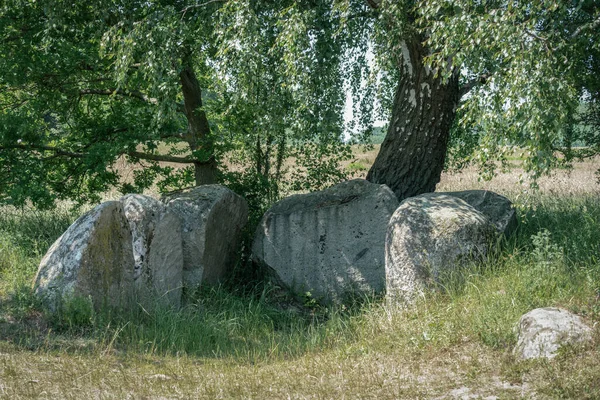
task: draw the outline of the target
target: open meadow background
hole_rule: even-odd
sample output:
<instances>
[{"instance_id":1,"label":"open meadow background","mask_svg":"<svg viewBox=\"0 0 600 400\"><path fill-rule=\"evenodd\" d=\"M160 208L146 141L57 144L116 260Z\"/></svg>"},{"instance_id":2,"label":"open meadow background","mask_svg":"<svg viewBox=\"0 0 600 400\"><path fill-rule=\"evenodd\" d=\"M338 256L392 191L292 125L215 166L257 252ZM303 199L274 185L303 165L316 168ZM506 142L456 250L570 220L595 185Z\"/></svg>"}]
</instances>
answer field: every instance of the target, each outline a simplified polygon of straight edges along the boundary
<instances>
[{"instance_id":1,"label":"open meadow background","mask_svg":"<svg viewBox=\"0 0 600 400\"><path fill-rule=\"evenodd\" d=\"M354 306L324 309L308 299L294 299L267 281L258 279L241 282L245 271L237 271L236 279L219 287L201 289L181 311L140 309L129 313L95 314L75 303L59 315L45 315L31 292L31 283L44 252L80 214L64 203L50 211L6 207L0 208L0 398L224 398L299 399L352 398L440 398L600 398L600 188L596 176L600 160L595 158L540 179L537 192L518 185L519 161L515 159L513 171L499 173L492 181L481 181L475 168L443 175L438 191L486 189L505 195L518 206L520 222L518 231L481 265L470 265L444 283L444 289L421 300L415 311L405 312L378 298L356 299ZM515 326L520 316L535 307L563 307L582 316L596 333L593 344L566 348L552 361L517 361L511 353L516 341ZM365 152L358 149L353 161L346 164L347 171L359 177L368 171L378 148Z\"/></svg>"}]
</instances>

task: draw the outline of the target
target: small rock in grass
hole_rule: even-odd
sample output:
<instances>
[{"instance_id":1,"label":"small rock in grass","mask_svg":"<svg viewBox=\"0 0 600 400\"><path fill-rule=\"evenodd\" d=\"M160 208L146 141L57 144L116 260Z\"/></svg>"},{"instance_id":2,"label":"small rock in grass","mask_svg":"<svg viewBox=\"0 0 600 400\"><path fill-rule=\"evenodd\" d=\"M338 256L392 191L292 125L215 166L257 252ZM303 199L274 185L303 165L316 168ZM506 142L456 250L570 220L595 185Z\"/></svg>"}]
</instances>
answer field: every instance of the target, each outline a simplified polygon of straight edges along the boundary
<instances>
[{"instance_id":1,"label":"small rock in grass","mask_svg":"<svg viewBox=\"0 0 600 400\"><path fill-rule=\"evenodd\" d=\"M557 308L539 308L531 311L522 316L518 325L518 341L513 353L518 357L522 359L547 358L550 359L555 357L558 351L561 346L581 343L592 340L592 330L582 321L580 317L563 309Z\"/></svg>"}]
</instances>

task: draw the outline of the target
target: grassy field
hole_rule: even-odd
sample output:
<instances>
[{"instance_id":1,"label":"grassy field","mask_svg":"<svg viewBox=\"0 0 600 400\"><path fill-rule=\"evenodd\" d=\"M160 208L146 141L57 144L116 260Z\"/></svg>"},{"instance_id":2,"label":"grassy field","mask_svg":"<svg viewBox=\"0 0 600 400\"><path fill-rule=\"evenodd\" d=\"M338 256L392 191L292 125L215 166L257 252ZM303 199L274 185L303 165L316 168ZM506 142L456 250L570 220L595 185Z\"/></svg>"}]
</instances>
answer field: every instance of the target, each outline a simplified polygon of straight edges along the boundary
<instances>
[{"instance_id":1,"label":"grassy field","mask_svg":"<svg viewBox=\"0 0 600 400\"><path fill-rule=\"evenodd\" d=\"M50 245L77 216L65 208L46 212L0 208L0 398L117 398L159 398L362 399L547 398L600 399L600 189L594 173L600 166L596 159L541 181L539 192L524 192L516 184L518 171L502 174L490 182L480 182L474 169L443 177L439 190L490 189L510 197L519 206L521 223L516 235L482 265L466 267L456 279L445 284L445 291L431 294L409 313L377 299L367 299L347 308L325 308L295 303L276 287L264 282L242 290L229 285L204 289L181 311L159 310L149 313L142 309L122 314L90 314L74 309L60 316L45 315L29 291L38 263ZM582 316L595 329L595 341L585 346L564 348L555 360L520 362L511 353L516 340L515 324L523 313L542 306L562 306ZM369 166L374 158L374 152L358 155L354 163ZM359 176L364 169L352 167Z\"/></svg>"}]
</instances>

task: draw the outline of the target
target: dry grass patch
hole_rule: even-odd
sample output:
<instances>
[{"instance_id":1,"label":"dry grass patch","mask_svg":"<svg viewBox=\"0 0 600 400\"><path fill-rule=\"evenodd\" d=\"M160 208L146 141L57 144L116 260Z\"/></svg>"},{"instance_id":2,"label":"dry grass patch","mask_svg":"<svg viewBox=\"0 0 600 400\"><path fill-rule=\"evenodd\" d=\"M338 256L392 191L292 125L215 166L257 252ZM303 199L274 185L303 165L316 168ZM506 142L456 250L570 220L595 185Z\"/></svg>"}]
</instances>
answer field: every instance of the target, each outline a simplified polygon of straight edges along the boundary
<instances>
[{"instance_id":1,"label":"dry grass patch","mask_svg":"<svg viewBox=\"0 0 600 400\"><path fill-rule=\"evenodd\" d=\"M505 398L519 398L523 390L522 386L503 382L499 376L501 366L498 362L498 354L488 352L479 345L471 344L434 353L426 351L412 352L398 351L345 354L335 350L304 356L296 359L252 364L242 363L234 359L218 360L197 359L192 357L161 357L109 354L83 354L28 352L4 346L0 355L0 362L2 366L0 394L6 398L132 398L196 398L219 399L242 398L281 399L285 398L312 399L369 398L373 399L420 398L453 398L460 393L480 396L499 395Z\"/></svg>"}]
</instances>

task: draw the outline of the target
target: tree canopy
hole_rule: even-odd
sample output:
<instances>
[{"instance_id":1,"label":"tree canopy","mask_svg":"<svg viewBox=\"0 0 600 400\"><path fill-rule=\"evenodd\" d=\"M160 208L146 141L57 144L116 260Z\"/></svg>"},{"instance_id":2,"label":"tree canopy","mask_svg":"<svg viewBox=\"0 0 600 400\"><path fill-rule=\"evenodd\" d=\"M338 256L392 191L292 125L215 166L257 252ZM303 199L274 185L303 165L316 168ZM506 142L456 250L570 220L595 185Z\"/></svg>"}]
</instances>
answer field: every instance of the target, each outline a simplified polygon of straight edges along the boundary
<instances>
[{"instance_id":1,"label":"tree canopy","mask_svg":"<svg viewBox=\"0 0 600 400\"><path fill-rule=\"evenodd\" d=\"M558 151L566 153L569 159L598 153L598 78L600 7L597 1L503 1L437 0L424 2L389 0L292 1L242 0L47 1L17 0L0 5L0 201L19 205L29 201L48 207L55 199L72 198L81 202L97 200L97 195L115 186L124 192L139 191L156 183L161 190L221 181L242 185L247 179L263 183L271 196L277 197L286 158L294 156L300 171L290 181L296 189L317 188L343 176L336 168L339 157L348 157L348 147L342 143L344 129L343 110L347 91L353 93L357 138L368 136L376 111L390 119L387 137L370 177L394 187L421 180L428 184L394 191L406 194L432 190L449 151L451 161L476 161L488 172L513 148L525 150L526 168L534 178L556 166ZM121 176L115 162L124 158L144 166L135 170L133 179ZM222 162L234 153L243 165L230 171ZM577 141L592 145L583 153L569 151L569 144ZM441 165L432 172L418 167L419 159L424 166ZM379 97L380 110L373 110L374 98ZM434 145L424 139L440 134ZM586 129L571 129L576 121ZM586 112L576 113L582 101Z\"/></svg>"},{"instance_id":2,"label":"tree canopy","mask_svg":"<svg viewBox=\"0 0 600 400\"><path fill-rule=\"evenodd\" d=\"M465 86L470 91L461 105L461 117L458 122L464 135L456 135L459 154L465 155L466 149L486 169L494 168L490 162L518 149L525 152L525 169L535 178L549 171L558 162L557 153L572 155L570 144L577 139L582 144L596 146L597 140L572 135L573 119L581 102L592 103L598 99L597 78L600 74L598 61L600 54L600 4L596 1L543 1L521 2L435 1L420 9L422 27L429 27L431 34L429 40L434 50L427 61L442 68L450 62L460 67Z\"/></svg>"}]
</instances>

